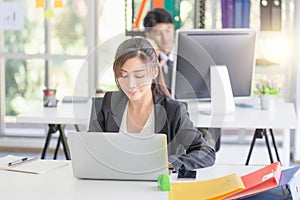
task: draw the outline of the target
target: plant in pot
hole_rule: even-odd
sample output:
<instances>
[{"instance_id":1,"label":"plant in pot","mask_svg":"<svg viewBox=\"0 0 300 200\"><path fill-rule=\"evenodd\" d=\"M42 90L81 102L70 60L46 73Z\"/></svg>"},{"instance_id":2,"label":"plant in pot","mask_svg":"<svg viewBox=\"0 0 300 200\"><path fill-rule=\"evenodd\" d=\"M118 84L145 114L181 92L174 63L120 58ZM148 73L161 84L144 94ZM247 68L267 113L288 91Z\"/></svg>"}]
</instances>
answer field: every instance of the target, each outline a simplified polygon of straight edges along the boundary
<instances>
[{"instance_id":1,"label":"plant in pot","mask_svg":"<svg viewBox=\"0 0 300 200\"><path fill-rule=\"evenodd\" d=\"M254 93L258 95L260 98L261 104L261 108L264 109L269 110L273 108L274 106L274 102L277 97L281 96L281 91L280 87L275 83L277 82L261 80L257 83L255 89L254 88Z\"/></svg>"}]
</instances>

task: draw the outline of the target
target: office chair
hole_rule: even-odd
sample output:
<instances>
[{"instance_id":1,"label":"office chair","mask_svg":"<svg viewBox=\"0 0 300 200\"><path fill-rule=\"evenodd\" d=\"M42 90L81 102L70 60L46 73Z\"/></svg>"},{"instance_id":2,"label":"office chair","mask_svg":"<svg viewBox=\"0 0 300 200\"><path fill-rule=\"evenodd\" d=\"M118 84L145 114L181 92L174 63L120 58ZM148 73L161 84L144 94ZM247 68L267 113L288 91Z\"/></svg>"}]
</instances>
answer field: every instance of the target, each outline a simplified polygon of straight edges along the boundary
<instances>
[{"instance_id":1,"label":"office chair","mask_svg":"<svg viewBox=\"0 0 300 200\"><path fill-rule=\"evenodd\" d=\"M221 142L221 128L210 128L198 127L198 130L203 133L203 135L209 146L212 146L210 147L214 148L215 152L218 152L220 148Z\"/></svg>"},{"instance_id":2,"label":"office chair","mask_svg":"<svg viewBox=\"0 0 300 200\"><path fill-rule=\"evenodd\" d=\"M93 97L92 100L92 106L91 111L90 122L89 126L91 126L92 121L97 120L97 114L100 110L102 105L103 98L101 97Z\"/></svg>"},{"instance_id":3,"label":"office chair","mask_svg":"<svg viewBox=\"0 0 300 200\"><path fill-rule=\"evenodd\" d=\"M216 153L220 148L220 135L221 129L217 128L198 128L198 130L202 132L204 136L204 138L210 143L214 143L210 145L215 149ZM96 120L97 120L97 115L100 110L102 104L103 98L101 97L96 97L92 98L92 106L90 120L89 127L91 127L91 123ZM188 111L188 106L187 102L181 102L186 108Z\"/></svg>"},{"instance_id":4,"label":"office chair","mask_svg":"<svg viewBox=\"0 0 300 200\"><path fill-rule=\"evenodd\" d=\"M208 143L213 149L214 147L215 152L218 152L220 148L221 142L221 128L208 128L198 127L197 129L204 134L203 135L203 136ZM185 105L186 109L187 111L188 109L188 103L186 102L180 102L183 103Z\"/></svg>"}]
</instances>

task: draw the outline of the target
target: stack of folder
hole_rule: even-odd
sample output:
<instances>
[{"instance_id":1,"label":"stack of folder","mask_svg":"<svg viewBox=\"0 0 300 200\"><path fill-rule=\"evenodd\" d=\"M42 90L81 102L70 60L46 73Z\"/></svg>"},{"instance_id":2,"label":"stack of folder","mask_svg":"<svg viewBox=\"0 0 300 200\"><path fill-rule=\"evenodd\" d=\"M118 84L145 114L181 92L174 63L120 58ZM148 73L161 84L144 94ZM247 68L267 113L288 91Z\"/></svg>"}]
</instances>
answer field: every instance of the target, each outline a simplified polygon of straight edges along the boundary
<instances>
[{"instance_id":1,"label":"stack of folder","mask_svg":"<svg viewBox=\"0 0 300 200\"><path fill-rule=\"evenodd\" d=\"M268 190L277 186L278 186L281 174L281 166L279 162L276 162L269 165L255 171L251 173L245 175L241 177L243 181L245 188L244 190L228 197L226 200L233 199L237 199L239 198L248 196Z\"/></svg>"},{"instance_id":2,"label":"stack of folder","mask_svg":"<svg viewBox=\"0 0 300 200\"><path fill-rule=\"evenodd\" d=\"M190 199L188 200L211 199L222 199L226 200L233 199L243 199L247 200L262 199L270 199L274 200L281 199L300 199L300 167L296 167L282 170L279 161L271 164L243 176L236 174L232 174L225 176L204 181L184 182L180 182L172 183L169 195L169 200Z\"/></svg>"},{"instance_id":3,"label":"stack of folder","mask_svg":"<svg viewBox=\"0 0 300 200\"><path fill-rule=\"evenodd\" d=\"M244 198L242 199L247 200L257 200L261 199L266 200L289 200L287 199L299 200L300 198L300 166L295 167L283 170L282 171L280 180L278 186L266 191L259 193L255 195Z\"/></svg>"}]
</instances>

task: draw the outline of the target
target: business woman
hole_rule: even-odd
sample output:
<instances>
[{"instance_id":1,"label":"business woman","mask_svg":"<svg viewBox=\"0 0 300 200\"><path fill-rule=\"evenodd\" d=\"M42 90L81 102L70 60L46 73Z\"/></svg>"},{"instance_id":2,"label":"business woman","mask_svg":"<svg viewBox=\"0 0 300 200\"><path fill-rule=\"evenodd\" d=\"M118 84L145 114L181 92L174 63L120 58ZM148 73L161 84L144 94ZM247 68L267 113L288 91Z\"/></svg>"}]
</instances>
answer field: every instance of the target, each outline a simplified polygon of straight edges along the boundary
<instances>
[{"instance_id":1,"label":"business woman","mask_svg":"<svg viewBox=\"0 0 300 200\"><path fill-rule=\"evenodd\" d=\"M165 86L161 70L158 64L156 52L148 41L142 38L132 38L123 42L118 48L115 57L113 67L116 83L120 91L116 92L107 92L104 97L100 111L97 114L97 119L90 123L89 132L96 132L142 133L152 133L167 134L169 161L170 165L177 171L183 164L186 169L191 169L207 167L213 165L215 160L215 151L209 147L203 137L202 133L197 130L189 118L185 105L171 98L167 88Z\"/></svg>"}]
</instances>

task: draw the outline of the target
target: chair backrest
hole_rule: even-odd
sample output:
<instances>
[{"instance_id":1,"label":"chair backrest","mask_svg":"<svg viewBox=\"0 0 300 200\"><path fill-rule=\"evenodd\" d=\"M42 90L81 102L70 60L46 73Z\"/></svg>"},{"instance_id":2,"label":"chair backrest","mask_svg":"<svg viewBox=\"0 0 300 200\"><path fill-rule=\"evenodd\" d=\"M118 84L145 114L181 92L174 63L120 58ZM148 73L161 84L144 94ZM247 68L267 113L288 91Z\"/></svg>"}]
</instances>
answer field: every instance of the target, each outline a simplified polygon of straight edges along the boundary
<instances>
[{"instance_id":1,"label":"chair backrest","mask_svg":"<svg viewBox=\"0 0 300 200\"><path fill-rule=\"evenodd\" d=\"M97 119L97 115L101 108L103 99L101 96L101 98L99 97L93 97L92 100L91 114L90 119L90 126L92 121Z\"/></svg>"},{"instance_id":2,"label":"chair backrest","mask_svg":"<svg viewBox=\"0 0 300 200\"><path fill-rule=\"evenodd\" d=\"M185 105L186 110L188 110L188 103L183 101L180 102L184 105Z\"/></svg>"}]
</instances>

